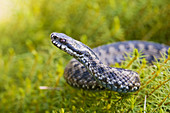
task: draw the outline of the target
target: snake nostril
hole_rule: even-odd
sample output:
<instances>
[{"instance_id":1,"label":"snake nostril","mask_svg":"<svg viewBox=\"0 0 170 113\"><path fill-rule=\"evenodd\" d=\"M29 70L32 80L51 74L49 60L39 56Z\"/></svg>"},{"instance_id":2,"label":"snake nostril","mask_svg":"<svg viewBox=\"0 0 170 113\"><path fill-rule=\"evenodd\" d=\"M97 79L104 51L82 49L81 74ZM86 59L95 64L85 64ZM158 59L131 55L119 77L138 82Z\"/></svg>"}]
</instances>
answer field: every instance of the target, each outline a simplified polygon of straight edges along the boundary
<instances>
[{"instance_id":1,"label":"snake nostril","mask_svg":"<svg viewBox=\"0 0 170 113\"><path fill-rule=\"evenodd\" d=\"M57 38L57 36L53 36L53 39L56 40Z\"/></svg>"},{"instance_id":2,"label":"snake nostril","mask_svg":"<svg viewBox=\"0 0 170 113\"><path fill-rule=\"evenodd\" d=\"M51 35L51 39L54 40L58 39L57 38L57 37L53 32Z\"/></svg>"}]
</instances>

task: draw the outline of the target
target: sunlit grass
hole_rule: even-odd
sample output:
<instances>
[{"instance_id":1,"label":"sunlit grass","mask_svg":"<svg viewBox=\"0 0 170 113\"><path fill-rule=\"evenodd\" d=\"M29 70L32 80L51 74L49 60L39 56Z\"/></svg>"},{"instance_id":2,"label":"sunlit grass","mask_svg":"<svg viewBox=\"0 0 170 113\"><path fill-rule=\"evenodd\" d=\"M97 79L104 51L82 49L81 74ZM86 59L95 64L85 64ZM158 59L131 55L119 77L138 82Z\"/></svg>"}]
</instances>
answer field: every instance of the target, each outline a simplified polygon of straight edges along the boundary
<instances>
[{"instance_id":1,"label":"sunlit grass","mask_svg":"<svg viewBox=\"0 0 170 113\"><path fill-rule=\"evenodd\" d=\"M12 0L0 0L0 23L10 21L12 17L10 16L14 13L12 13L12 8L14 7L14 3L13 5L14 1Z\"/></svg>"}]
</instances>

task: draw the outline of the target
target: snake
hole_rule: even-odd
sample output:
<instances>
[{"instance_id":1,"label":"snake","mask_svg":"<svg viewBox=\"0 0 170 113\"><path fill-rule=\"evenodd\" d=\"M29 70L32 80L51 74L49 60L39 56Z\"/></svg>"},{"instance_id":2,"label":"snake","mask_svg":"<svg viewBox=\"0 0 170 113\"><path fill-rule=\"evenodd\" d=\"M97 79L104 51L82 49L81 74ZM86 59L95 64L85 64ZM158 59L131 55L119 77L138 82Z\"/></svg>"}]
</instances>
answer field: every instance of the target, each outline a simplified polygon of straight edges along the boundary
<instances>
[{"instance_id":1,"label":"snake","mask_svg":"<svg viewBox=\"0 0 170 113\"><path fill-rule=\"evenodd\" d=\"M134 49L135 48L142 52L142 53L145 57L145 58L149 63L153 62L155 58L160 58L163 54L168 55L168 50L169 46L167 45L162 44L153 42L145 41L133 40L135 41L126 41L118 42L100 46L93 49L92 49L86 45L81 42L70 37L63 33L60 33L55 32L51 33L51 41L54 46L60 49L70 55L74 57L68 64L64 70L64 77L67 83L72 86L74 87L81 88L85 90L107 90L114 91L120 93L125 93L138 91L141 85L140 80L140 76L137 72L130 70L122 68L111 67L110 64L121 63L124 59L125 61L125 53L129 53L133 51Z\"/></svg>"}]
</instances>

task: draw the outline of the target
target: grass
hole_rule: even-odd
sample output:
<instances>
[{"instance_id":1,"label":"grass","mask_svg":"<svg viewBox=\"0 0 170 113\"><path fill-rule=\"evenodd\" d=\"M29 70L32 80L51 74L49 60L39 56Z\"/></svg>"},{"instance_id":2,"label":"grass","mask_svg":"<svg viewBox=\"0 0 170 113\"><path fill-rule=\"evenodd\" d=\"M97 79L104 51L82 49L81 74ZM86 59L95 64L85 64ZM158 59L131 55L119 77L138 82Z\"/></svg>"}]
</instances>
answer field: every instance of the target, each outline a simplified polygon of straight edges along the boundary
<instances>
[{"instance_id":1,"label":"grass","mask_svg":"<svg viewBox=\"0 0 170 113\"><path fill-rule=\"evenodd\" d=\"M26 55L18 56L14 56L14 51L9 49L9 55L7 60L6 58L6 62L1 59L1 62L4 62L4 68L0 71L4 73L1 76L1 92L1 111L4 112L12 110L14 112L22 111L23 112L51 112L49 111L58 112L66 112L70 111L75 112L130 112L143 112L144 98L146 95L147 106L146 110L149 112L157 111L168 112L169 110L169 100L167 99L169 95L169 71L170 61L165 62L166 61L165 56L159 63L155 63L155 65L145 65L145 61L144 63L138 63L142 60L138 58L132 62L128 69L131 69L136 71L140 70L141 79L142 85L139 91L134 93L124 94L120 94L115 92L109 91L85 91L80 89L76 89L69 86L61 76L63 72L65 64L62 62L68 62L63 58L64 54L58 50L52 49L47 56L41 56L34 50ZM117 67L124 67L134 59L132 58L127 58L127 60ZM57 89L51 89L43 90L38 88L41 86L47 86L52 87ZM144 67L141 69L139 68Z\"/></svg>"},{"instance_id":2,"label":"grass","mask_svg":"<svg viewBox=\"0 0 170 113\"><path fill-rule=\"evenodd\" d=\"M140 0L136 1L122 0L118 1L110 0L105 1L101 0L98 1L82 0L75 2L71 0L59 1L52 0L50 1L42 0L41 2L32 0L28 1L19 1L13 0L12 2L16 5L13 10L13 14L10 19L0 23L0 73L0 112L29 112L63 113L72 112L77 112L96 113L105 112L109 113L118 112L144 113L144 101L146 101L146 112L158 112L162 113L170 111L169 93L170 87L169 77L170 73L169 71L170 65L169 57L162 56L160 62L156 62L152 65L146 63L145 59L140 59L141 55L134 53L135 56L131 58L127 57L125 61L123 61L121 65L116 64L112 66L127 68L136 71L140 74L142 86L139 91L133 93L123 94L110 91L88 91L70 87L65 81L63 77L64 68L72 57L52 46L49 35L52 31L63 32L74 38L79 40L93 48L93 47L118 41L131 40L145 40L163 43L170 45L169 35L168 12L168 0ZM46 86L54 88L45 90L40 89L40 86Z\"/></svg>"}]
</instances>

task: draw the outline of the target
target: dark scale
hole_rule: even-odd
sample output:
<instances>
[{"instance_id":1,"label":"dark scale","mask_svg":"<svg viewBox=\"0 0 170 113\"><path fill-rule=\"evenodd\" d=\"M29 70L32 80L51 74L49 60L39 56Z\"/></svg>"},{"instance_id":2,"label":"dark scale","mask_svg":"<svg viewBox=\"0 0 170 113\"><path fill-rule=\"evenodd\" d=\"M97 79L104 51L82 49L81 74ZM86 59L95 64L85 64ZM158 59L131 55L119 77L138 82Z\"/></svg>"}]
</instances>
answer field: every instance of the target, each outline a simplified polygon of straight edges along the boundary
<instances>
[{"instance_id":1,"label":"dark scale","mask_svg":"<svg viewBox=\"0 0 170 113\"><path fill-rule=\"evenodd\" d=\"M115 82L114 84L118 89L120 86L121 85L117 82Z\"/></svg>"},{"instance_id":2,"label":"dark scale","mask_svg":"<svg viewBox=\"0 0 170 113\"><path fill-rule=\"evenodd\" d=\"M76 67L80 65L78 63L73 66Z\"/></svg>"},{"instance_id":3,"label":"dark scale","mask_svg":"<svg viewBox=\"0 0 170 113\"><path fill-rule=\"evenodd\" d=\"M94 61L92 61L91 65L94 66L96 66L96 62Z\"/></svg>"},{"instance_id":4,"label":"dark scale","mask_svg":"<svg viewBox=\"0 0 170 113\"><path fill-rule=\"evenodd\" d=\"M99 73L103 73L105 71L103 67L99 67L98 70Z\"/></svg>"},{"instance_id":5,"label":"dark scale","mask_svg":"<svg viewBox=\"0 0 170 113\"><path fill-rule=\"evenodd\" d=\"M111 73L109 75L110 77L108 78L113 78L115 80L116 79L116 75L112 72L108 72Z\"/></svg>"},{"instance_id":6,"label":"dark scale","mask_svg":"<svg viewBox=\"0 0 170 113\"><path fill-rule=\"evenodd\" d=\"M125 46L126 50L130 50L130 47L127 43Z\"/></svg>"}]
</instances>

